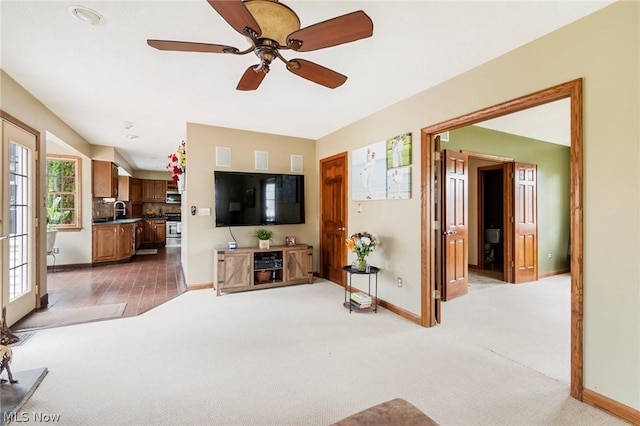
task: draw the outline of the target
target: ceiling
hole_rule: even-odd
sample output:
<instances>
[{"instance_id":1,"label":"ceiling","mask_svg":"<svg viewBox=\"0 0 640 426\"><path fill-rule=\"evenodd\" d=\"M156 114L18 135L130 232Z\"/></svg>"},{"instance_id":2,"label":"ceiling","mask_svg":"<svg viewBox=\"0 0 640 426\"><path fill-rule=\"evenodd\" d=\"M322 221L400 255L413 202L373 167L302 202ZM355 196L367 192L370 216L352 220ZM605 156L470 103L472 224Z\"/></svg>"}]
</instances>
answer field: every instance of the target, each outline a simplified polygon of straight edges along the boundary
<instances>
[{"instance_id":1,"label":"ceiling","mask_svg":"<svg viewBox=\"0 0 640 426\"><path fill-rule=\"evenodd\" d=\"M300 0L284 2L299 15L303 27L357 10L364 10L374 22L374 37L317 51L301 53L282 51L287 60L298 57L323 65L350 77L344 85L332 90L298 77L287 71L281 62L274 63L258 91L242 92L234 89L245 69L258 61L252 54L242 56L206 53L158 51L147 46L146 39L166 39L231 45L243 50L249 43L228 25L205 0L163 1L22 1L0 0L1 44L0 66L21 85L92 144L114 146L135 170L164 170L166 155L174 151L185 136L187 122L191 122L313 139L318 139L379 110L438 84L608 5L610 1L365 1ZM105 19L105 25L92 26L75 19L67 9L71 4L80 4L99 12Z\"/></svg>"}]
</instances>

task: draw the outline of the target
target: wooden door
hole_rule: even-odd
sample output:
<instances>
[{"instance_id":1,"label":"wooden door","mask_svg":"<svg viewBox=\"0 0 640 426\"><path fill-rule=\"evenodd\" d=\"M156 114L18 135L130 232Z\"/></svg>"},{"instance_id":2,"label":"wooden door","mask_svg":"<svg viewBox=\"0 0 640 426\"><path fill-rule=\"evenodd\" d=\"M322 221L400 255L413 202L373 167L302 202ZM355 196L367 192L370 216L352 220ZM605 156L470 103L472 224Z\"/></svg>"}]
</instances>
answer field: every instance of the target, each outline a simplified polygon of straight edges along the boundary
<instances>
[{"instance_id":1,"label":"wooden door","mask_svg":"<svg viewBox=\"0 0 640 426\"><path fill-rule=\"evenodd\" d=\"M448 150L444 150L442 160L443 193L442 242L443 257L442 261L443 287L443 300L450 300L468 293L468 207L467 203L468 195L468 159L467 154Z\"/></svg>"},{"instance_id":2,"label":"wooden door","mask_svg":"<svg viewBox=\"0 0 640 426\"><path fill-rule=\"evenodd\" d=\"M512 237L512 253L510 257L511 275L509 282L520 283L538 280L538 247L537 224L537 165L513 162L509 164L509 172L512 198L512 202L510 207L512 216L512 229L510 233Z\"/></svg>"},{"instance_id":3,"label":"wooden door","mask_svg":"<svg viewBox=\"0 0 640 426\"><path fill-rule=\"evenodd\" d=\"M347 199L346 195L347 175L347 153L342 153L320 161L321 173L320 179L321 185L320 191L321 197L320 250L321 256L320 260L321 264L320 271L322 277L344 286L346 282L346 277L341 268L346 263L347 257L345 242L345 228L347 220Z\"/></svg>"}]
</instances>

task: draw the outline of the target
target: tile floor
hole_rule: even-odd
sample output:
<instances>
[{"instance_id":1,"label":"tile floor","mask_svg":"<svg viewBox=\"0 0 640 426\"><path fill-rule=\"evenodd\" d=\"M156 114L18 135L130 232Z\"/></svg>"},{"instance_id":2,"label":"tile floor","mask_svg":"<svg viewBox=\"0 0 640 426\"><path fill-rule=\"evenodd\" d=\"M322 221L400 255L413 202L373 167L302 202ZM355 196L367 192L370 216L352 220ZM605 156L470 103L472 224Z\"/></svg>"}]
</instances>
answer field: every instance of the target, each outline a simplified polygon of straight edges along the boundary
<instances>
[{"instance_id":1,"label":"tile floor","mask_svg":"<svg viewBox=\"0 0 640 426\"><path fill-rule=\"evenodd\" d=\"M181 247L158 248L158 254L136 255L131 262L66 270L59 266L55 271L49 270L47 277L49 301L48 310L53 310L84 307L104 304L127 303L123 316L135 316L165 302L184 292L186 288L180 261Z\"/></svg>"}]
</instances>

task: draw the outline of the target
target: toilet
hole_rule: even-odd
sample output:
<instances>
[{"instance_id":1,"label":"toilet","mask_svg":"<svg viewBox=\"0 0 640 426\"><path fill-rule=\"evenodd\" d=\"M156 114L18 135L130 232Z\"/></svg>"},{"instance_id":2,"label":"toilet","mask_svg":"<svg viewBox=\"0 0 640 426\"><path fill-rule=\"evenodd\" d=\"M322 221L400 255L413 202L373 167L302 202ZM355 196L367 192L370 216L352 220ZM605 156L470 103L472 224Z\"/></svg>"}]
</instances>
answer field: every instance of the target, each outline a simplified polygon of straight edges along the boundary
<instances>
[{"instance_id":1,"label":"toilet","mask_svg":"<svg viewBox=\"0 0 640 426\"><path fill-rule=\"evenodd\" d=\"M493 264L495 260L494 251L494 246L501 243L501 229L494 228L485 229L485 242L484 246L485 254L485 263Z\"/></svg>"},{"instance_id":2,"label":"toilet","mask_svg":"<svg viewBox=\"0 0 640 426\"><path fill-rule=\"evenodd\" d=\"M487 243L494 244L499 244L501 241L501 229L493 228L489 228L491 229L485 229L485 239Z\"/></svg>"}]
</instances>

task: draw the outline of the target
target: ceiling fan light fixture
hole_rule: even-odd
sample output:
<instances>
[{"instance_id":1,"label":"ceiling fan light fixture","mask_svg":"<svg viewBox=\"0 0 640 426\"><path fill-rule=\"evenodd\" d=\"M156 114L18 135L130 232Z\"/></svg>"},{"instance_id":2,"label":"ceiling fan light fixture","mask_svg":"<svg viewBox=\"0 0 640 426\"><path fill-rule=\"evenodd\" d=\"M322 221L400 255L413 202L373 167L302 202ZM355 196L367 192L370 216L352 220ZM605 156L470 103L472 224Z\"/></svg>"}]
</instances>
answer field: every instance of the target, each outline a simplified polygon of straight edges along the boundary
<instances>
[{"instance_id":1,"label":"ceiling fan light fixture","mask_svg":"<svg viewBox=\"0 0 640 426\"><path fill-rule=\"evenodd\" d=\"M83 6L76 6L69 6L68 9L72 16L84 23L91 25L97 26L104 25L106 22L105 18L99 13L91 9L87 8Z\"/></svg>"},{"instance_id":2,"label":"ceiling fan light fixture","mask_svg":"<svg viewBox=\"0 0 640 426\"><path fill-rule=\"evenodd\" d=\"M276 41L281 46L286 46L287 42L287 36L293 32L300 29L300 21L296 13L287 6L275 0L246 0L245 5L260 27L261 33L260 38L264 38Z\"/></svg>"}]
</instances>

